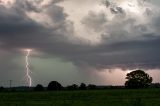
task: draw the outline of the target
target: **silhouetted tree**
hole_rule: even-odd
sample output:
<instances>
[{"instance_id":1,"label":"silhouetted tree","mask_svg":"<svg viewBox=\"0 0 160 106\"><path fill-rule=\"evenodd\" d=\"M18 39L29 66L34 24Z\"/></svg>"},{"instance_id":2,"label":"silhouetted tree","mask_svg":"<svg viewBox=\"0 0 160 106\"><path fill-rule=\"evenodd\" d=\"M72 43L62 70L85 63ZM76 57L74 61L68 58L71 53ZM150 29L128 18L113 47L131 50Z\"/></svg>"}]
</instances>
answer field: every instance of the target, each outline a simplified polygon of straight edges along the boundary
<instances>
[{"instance_id":1,"label":"silhouetted tree","mask_svg":"<svg viewBox=\"0 0 160 106\"><path fill-rule=\"evenodd\" d=\"M88 87L88 89L93 90L97 88L97 86L92 84L89 84Z\"/></svg>"},{"instance_id":2,"label":"silhouetted tree","mask_svg":"<svg viewBox=\"0 0 160 106\"><path fill-rule=\"evenodd\" d=\"M78 85L74 84L66 87L68 88L66 89L71 90L77 90L78 89Z\"/></svg>"},{"instance_id":3,"label":"silhouetted tree","mask_svg":"<svg viewBox=\"0 0 160 106\"><path fill-rule=\"evenodd\" d=\"M36 91L44 91L44 87L42 85L38 84L34 89Z\"/></svg>"},{"instance_id":4,"label":"silhouetted tree","mask_svg":"<svg viewBox=\"0 0 160 106\"><path fill-rule=\"evenodd\" d=\"M4 91L4 87L0 87L0 92Z\"/></svg>"},{"instance_id":5,"label":"silhouetted tree","mask_svg":"<svg viewBox=\"0 0 160 106\"><path fill-rule=\"evenodd\" d=\"M86 90L87 89L86 84L82 83L81 84L79 88L81 90Z\"/></svg>"},{"instance_id":6,"label":"silhouetted tree","mask_svg":"<svg viewBox=\"0 0 160 106\"><path fill-rule=\"evenodd\" d=\"M61 84L59 82L55 81L51 81L48 85L47 90L52 91L57 90L61 90L63 88Z\"/></svg>"},{"instance_id":7,"label":"silhouetted tree","mask_svg":"<svg viewBox=\"0 0 160 106\"><path fill-rule=\"evenodd\" d=\"M151 78L148 74L141 70L138 70L128 73L126 77L127 81L125 83L126 88L143 88L148 87L149 83L150 85L152 81L152 76Z\"/></svg>"}]
</instances>

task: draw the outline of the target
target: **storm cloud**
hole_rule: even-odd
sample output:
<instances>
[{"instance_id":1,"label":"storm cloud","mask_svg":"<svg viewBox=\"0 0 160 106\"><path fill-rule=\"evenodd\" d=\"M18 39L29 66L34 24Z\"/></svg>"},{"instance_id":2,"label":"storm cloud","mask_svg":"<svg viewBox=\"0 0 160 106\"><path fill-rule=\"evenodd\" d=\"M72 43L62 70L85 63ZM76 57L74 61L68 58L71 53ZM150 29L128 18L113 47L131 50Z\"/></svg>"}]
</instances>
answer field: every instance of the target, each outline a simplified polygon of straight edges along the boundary
<instances>
[{"instance_id":1,"label":"storm cloud","mask_svg":"<svg viewBox=\"0 0 160 106\"><path fill-rule=\"evenodd\" d=\"M145 2L143 5L138 2L138 0L134 0L137 6L132 5L132 2L127 4L120 5L118 3L113 6L111 6L112 2L107 0L106 4L101 2L99 3L100 7L99 11L93 10L88 10L87 14L82 17L81 19L77 20L79 24L76 24L75 20L72 20L70 15L65 11L65 7L58 5L65 1L59 0L16 0L12 2L8 0L7 4L1 1L0 10L0 44L2 56L4 52L19 51L29 48L39 52L39 53L43 53L44 57L49 57L56 56L60 58L65 61L70 61L75 65L80 68L93 68L97 70L118 68L127 69L133 69L137 68L150 69L160 68L160 37L159 33L160 23L160 17L159 8L151 3ZM78 32L77 29L78 28L86 29ZM77 11L77 8L73 8L73 10Z\"/></svg>"}]
</instances>

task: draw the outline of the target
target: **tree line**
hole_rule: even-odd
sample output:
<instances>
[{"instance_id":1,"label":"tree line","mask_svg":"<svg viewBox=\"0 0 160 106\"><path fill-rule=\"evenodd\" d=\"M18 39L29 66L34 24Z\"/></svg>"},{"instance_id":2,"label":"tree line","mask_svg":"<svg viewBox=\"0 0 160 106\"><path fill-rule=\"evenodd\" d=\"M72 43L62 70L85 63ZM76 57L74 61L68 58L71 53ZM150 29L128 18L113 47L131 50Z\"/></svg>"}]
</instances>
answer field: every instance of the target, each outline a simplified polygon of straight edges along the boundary
<instances>
[{"instance_id":1,"label":"tree line","mask_svg":"<svg viewBox=\"0 0 160 106\"><path fill-rule=\"evenodd\" d=\"M75 84L65 87L63 87L59 82L55 81L51 81L48 85L46 89L41 85L39 84L33 89L36 91L45 91L43 90L52 91L69 90L81 90L92 89L96 88L96 85L87 85L89 86L85 85L87 84L81 83L79 87L77 84Z\"/></svg>"},{"instance_id":2,"label":"tree line","mask_svg":"<svg viewBox=\"0 0 160 106\"><path fill-rule=\"evenodd\" d=\"M118 89L122 88L133 89L145 88L152 87L156 88L160 87L160 84L158 83L154 84L152 83L153 79L153 78L149 76L150 75L146 73L142 70L136 70L131 72L126 75L126 81L124 85L125 86L97 86L93 84L86 85L85 83L81 83L79 86L76 84L70 85L66 87L63 87L59 82L55 81L51 81L48 85L47 87L44 87L40 84L36 85L32 90L37 91L45 91L45 90L49 91L53 91L68 90L88 90L86 89L90 90L105 89ZM0 87L0 91L2 91L6 88Z\"/></svg>"},{"instance_id":3,"label":"tree line","mask_svg":"<svg viewBox=\"0 0 160 106\"><path fill-rule=\"evenodd\" d=\"M134 89L142 88L146 88L150 86L151 86L153 79L153 78L149 76L150 75L146 73L142 70L137 70L133 71L127 74L126 77L125 88ZM80 86L79 86L75 84L71 85L72 86L67 86L66 89L71 90L76 90L81 89L79 90L94 89L98 89L98 86L90 84L87 87L86 84L82 83L81 84ZM63 88L61 84L56 81L51 81L53 82L50 82L47 88L48 91L57 90L62 90ZM37 85L35 88L35 90L44 90L42 85ZM115 86L115 87L116 88L120 88L120 86L118 87L119 86ZM110 88L114 88L114 87L112 87Z\"/></svg>"}]
</instances>

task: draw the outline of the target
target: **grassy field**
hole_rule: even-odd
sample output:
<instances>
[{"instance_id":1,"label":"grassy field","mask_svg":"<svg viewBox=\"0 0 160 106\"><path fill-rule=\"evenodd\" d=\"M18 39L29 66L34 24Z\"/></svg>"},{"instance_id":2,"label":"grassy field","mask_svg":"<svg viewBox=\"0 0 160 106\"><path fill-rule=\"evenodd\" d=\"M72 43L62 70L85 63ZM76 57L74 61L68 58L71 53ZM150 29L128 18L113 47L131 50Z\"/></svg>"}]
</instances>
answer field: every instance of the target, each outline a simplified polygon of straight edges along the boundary
<instances>
[{"instance_id":1,"label":"grassy field","mask_svg":"<svg viewBox=\"0 0 160 106\"><path fill-rule=\"evenodd\" d=\"M134 90L118 89L120 90L115 89L111 90L104 90L76 91L70 91L50 92L10 92L0 93L0 106L160 106L160 89L148 89Z\"/></svg>"}]
</instances>

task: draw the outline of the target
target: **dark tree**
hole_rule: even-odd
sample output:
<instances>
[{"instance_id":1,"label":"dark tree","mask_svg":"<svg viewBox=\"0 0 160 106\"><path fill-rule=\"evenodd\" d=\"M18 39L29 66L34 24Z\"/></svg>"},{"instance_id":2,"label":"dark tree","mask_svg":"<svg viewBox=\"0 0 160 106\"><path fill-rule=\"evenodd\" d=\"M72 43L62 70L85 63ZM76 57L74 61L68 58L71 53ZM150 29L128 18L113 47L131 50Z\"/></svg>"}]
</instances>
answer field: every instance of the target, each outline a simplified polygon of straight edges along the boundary
<instances>
[{"instance_id":1,"label":"dark tree","mask_svg":"<svg viewBox=\"0 0 160 106\"><path fill-rule=\"evenodd\" d=\"M151 84L152 80L152 76L151 78L148 74L141 70L138 70L128 73L126 77L127 81L125 83L126 88L143 88L147 87Z\"/></svg>"},{"instance_id":2,"label":"dark tree","mask_svg":"<svg viewBox=\"0 0 160 106\"><path fill-rule=\"evenodd\" d=\"M4 87L0 87L0 92L4 91Z\"/></svg>"},{"instance_id":3,"label":"dark tree","mask_svg":"<svg viewBox=\"0 0 160 106\"><path fill-rule=\"evenodd\" d=\"M36 91L44 91L44 87L42 85L38 84L34 89Z\"/></svg>"},{"instance_id":4,"label":"dark tree","mask_svg":"<svg viewBox=\"0 0 160 106\"><path fill-rule=\"evenodd\" d=\"M92 90L97 89L97 86L92 84L89 84L88 87L88 89Z\"/></svg>"},{"instance_id":5,"label":"dark tree","mask_svg":"<svg viewBox=\"0 0 160 106\"><path fill-rule=\"evenodd\" d=\"M51 81L48 85L47 90L51 91L60 90L63 88L61 84L59 82L55 81Z\"/></svg>"},{"instance_id":6,"label":"dark tree","mask_svg":"<svg viewBox=\"0 0 160 106\"><path fill-rule=\"evenodd\" d=\"M66 87L68 88L66 89L71 90L77 90L78 89L78 85L74 84Z\"/></svg>"},{"instance_id":7,"label":"dark tree","mask_svg":"<svg viewBox=\"0 0 160 106\"><path fill-rule=\"evenodd\" d=\"M82 83L81 84L79 88L81 90L86 90L87 89L86 84Z\"/></svg>"}]
</instances>

